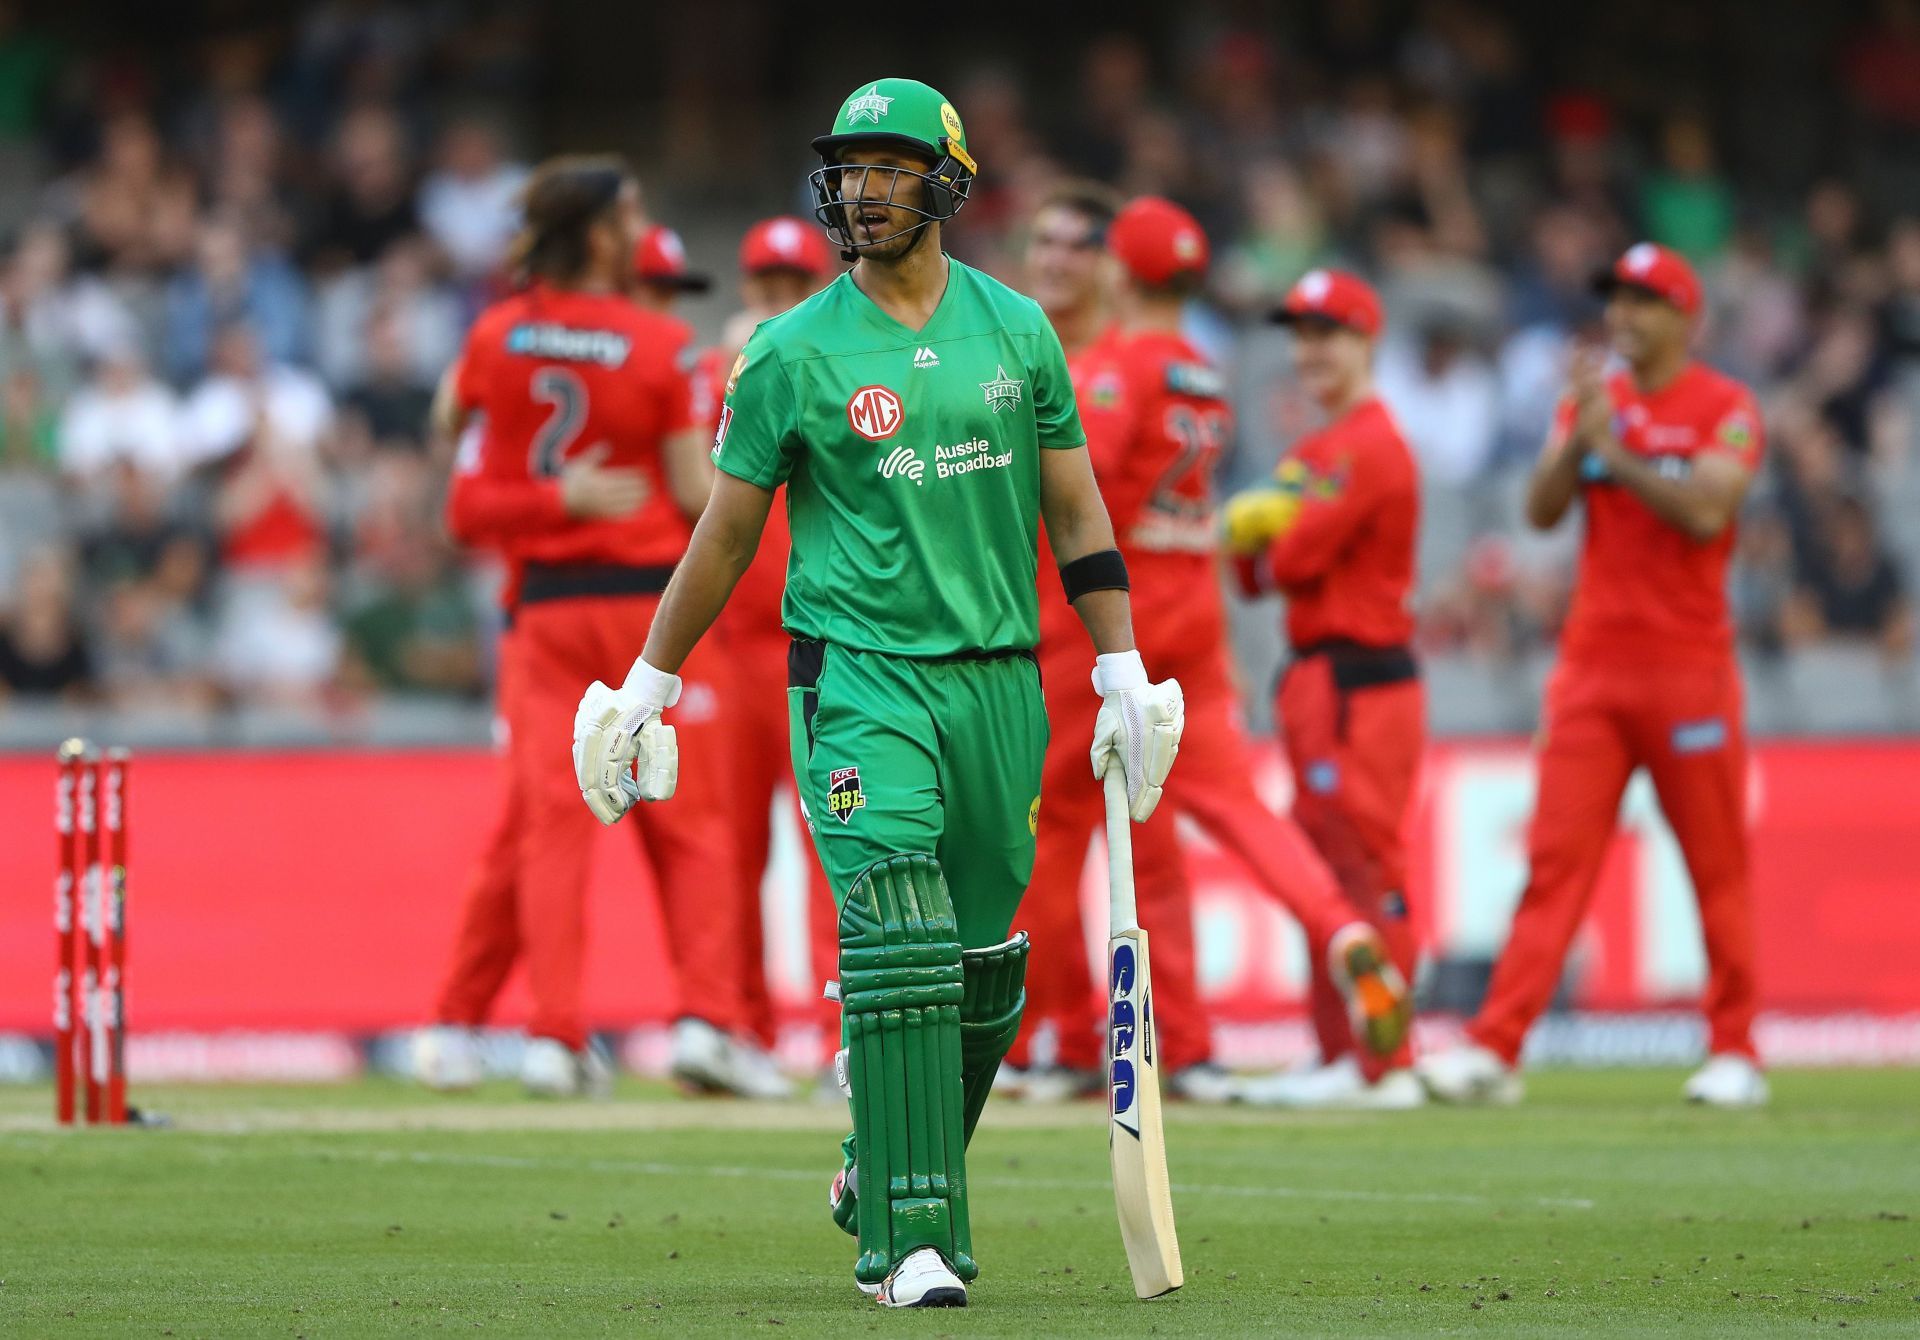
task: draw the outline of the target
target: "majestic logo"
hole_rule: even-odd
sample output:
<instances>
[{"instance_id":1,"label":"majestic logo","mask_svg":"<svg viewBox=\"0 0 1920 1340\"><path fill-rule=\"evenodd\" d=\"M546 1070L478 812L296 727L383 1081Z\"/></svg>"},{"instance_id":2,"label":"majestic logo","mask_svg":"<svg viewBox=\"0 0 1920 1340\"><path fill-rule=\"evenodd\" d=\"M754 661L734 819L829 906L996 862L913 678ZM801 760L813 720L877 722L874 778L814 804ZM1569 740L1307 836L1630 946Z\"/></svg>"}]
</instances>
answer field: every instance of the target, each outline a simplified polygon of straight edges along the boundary
<instances>
[{"instance_id":1,"label":"majestic logo","mask_svg":"<svg viewBox=\"0 0 1920 1340\"><path fill-rule=\"evenodd\" d=\"M850 99L845 109L849 126L864 121L876 124L887 115L891 103L894 98L877 94L877 82L867 90Z\"/></svg>"},{"instance_id":2,"label":"majestic logo","mask_svg":"<svg viewBox=\"0 0 1920 1340\"><path fill-rule=\"evenodd\" d=\"M987 407L996 414L1003 408L1016 408L1021 404L1023 380L1008 378L1003 365L996 365L996 379L980 384Z\"/></svg>"},{"instance_id":3,"label":"majestic logo","mask_svg":"<svg viewBox=\"0 0 1920 1340\"><path fill-rule=\"evenodd\" d=\"M878 465L878 474L889 479L904 475L917 485L922 483L926 465L906 446L898 446Z\"/></svg>"},{"instance_id":4,"label":"majestic logo","mask_svg":"<svg viewBox=\"0 0 1920 1340\"><path fill-rule=\"evenodd\" d=\"M865 807L866 802L857 766L830 770L828 797L828 812L830 817L836 818L844 825L850 822L853 811Z\"/></svg>"},{"instance_id":5,"label":"majestic logo","mask_svg":"<svg viewBox=\"0 0 1920 1340\"><path fill-rule=\"evenodd\" d=\"M923 346L916 349L913 361L913 367L917 369L938 367L940 362L937 352L930 347Z\"/></svg>"},{"instance_id":6,"label":"majestic logo","mask_svg":"<svg viewBox=\"0 0 1920 1340\"><path fill-rule=\"evenodd\" d=\"M903 416L903 408L899 396L885 386L869 385L856 390L847 405L847 418L854 431L871 441L881 441L893 435L899 429Z\"/></svg>"}]
</instances>

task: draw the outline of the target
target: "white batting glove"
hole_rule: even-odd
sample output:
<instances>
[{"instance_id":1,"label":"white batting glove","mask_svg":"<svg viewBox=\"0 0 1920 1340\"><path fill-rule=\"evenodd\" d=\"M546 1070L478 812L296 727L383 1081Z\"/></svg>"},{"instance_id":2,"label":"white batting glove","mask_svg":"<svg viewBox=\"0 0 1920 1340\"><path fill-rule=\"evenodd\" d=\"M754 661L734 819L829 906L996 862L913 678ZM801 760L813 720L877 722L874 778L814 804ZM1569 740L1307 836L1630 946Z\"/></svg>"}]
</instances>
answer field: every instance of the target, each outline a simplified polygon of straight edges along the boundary
<instances>
[{"instance_id":1,"label":"white batting glove","mask_svg":"<svg viewBox=\"0 0 1920 1340\"><path fill-rule=\"evenodd\" d=\"M1103 778L1116 759L1124 771L1131 819L1143 823L1157 806L1184 729L1184 698L1176 679L1151 684L1137 650L1098 656L1093 674L1093 686L1104 698L1097 717L1091 759L1095 778Z\"/></svg>"},{"instance_id":2,"label":"white batting glove","mask_svg":"<svg viewBox=\"0 0 1920 1340\"><path fill-rule=\"evenodd\" d=\"M680 698L681 678L656 669L638 658L620 689L615 690L596 680L587 688L575 716L572 751L575 773L585 802L602 824L616 823L638 799L657 801L671 798L677 785L678 755L675 729L661 720L661 712Z\"/></svg>"}]
</instances>

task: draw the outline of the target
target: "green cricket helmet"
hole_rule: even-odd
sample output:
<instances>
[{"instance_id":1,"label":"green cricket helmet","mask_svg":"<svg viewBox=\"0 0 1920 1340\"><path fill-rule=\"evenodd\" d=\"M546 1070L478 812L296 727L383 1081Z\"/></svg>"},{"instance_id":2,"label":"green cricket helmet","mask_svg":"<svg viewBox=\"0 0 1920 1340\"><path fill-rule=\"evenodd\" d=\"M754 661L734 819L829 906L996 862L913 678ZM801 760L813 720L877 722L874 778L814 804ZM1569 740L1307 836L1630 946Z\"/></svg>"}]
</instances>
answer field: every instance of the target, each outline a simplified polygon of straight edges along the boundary
<instances>
[{"instance_id":1,"label":"green cricket helmet","mask_svg":"<svg viewBox=\"0 0 1920 1340\"><path fill-rule=\"evenodd\" d=\"M898 236L858 241L849 229L840 205L841 156L850 148L897 146L925 156L932 166L925 173L908 168L875 167L871 172L893 174L885 197L875 201L920 215L915 231L929 223L953 218L967 199L978 167L966 148L965 132L958 113L940 92L919 81L884 77L854 91L842 104L831 132L811 141L824 164L809 176L816 202L814 212L836 244L849 254ZM925 186L919 204L896 198L902 178L918 180Z\"/></svg>"}]
</instances>

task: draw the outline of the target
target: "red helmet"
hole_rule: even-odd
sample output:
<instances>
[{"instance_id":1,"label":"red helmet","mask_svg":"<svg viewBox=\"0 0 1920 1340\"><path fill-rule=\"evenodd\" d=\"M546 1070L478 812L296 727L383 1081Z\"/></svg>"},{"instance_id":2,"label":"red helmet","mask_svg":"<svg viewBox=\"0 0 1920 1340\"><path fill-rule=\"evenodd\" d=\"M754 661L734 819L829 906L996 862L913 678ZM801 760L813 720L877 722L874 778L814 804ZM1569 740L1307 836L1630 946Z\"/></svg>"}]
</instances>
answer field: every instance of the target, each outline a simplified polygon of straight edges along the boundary
<instances>
[{"instance_id":1,"label":"red helmet","mask_svg":"<svg viewBox=\"0 0 1920 1340\"><path fill-rule=\"evenodd\" d=\"M1168 199L1150 196L1130 201L1115 218L1108 231L1108 247L1135 281L1150 285L1162 285L1184 274L1204 274L1209 262L1209 247L1205 233L1191 214Z\"/></svg>"},{"instance_id":2,"label":"red helmet","mask_svg":"<svg viewBox=\"0 0 1920 1340\"><path fill-rule=\"evenodd\" d=\"M1652 242L1641 242L1631 247L1610 267L1598 273L1593 280L1594 291L1608 297L1618 288L1632 288L1649 294L1668 303L1682 313L1691 316L1699 311L1702 299L1701 283L1691 265L1676 252Z\"/></svg>"},{"instance_id":3,"label":"red helmet","mask_svg":"<svg viewBox=\"0 0 1920 1340\"><path fill-rule=\"evenodd\" d=\"M826 278L834 269L824 238L816 228L794 216L778 216L757 222L747 233L740 247L739 262L742 272L749 275L782 270L799 272L817 278Z\"/></svg>"},{"instance_id":4,"label":"red helmet","mask_svg":"<svg viewBox=\"0 0 1920 1340\"><path fill-rule=\"evenodd\" d=\"M1304 320L1318 320L1346 327L1368 337L1377 335L1383 323L1382 306L1373 288L1356 275L1338 270L1317 268L1301 277L1288 293L1281 307L1270 318L1277 323L1292 325Z\"/></svg>"},{"instance_id":5,"label":"red helmet","mask_svg":"<svg viewBox=\"0 0 1920 1340\"><path fill-rule=\"evenodd\" d=\"M685 248L677 232L668 227L656 225L646 229L636 246L632 260L633 277L644 283L661 285L687 292L706 292L711 286L710 276L688 271Z\"/></svg>"}]
</instances>

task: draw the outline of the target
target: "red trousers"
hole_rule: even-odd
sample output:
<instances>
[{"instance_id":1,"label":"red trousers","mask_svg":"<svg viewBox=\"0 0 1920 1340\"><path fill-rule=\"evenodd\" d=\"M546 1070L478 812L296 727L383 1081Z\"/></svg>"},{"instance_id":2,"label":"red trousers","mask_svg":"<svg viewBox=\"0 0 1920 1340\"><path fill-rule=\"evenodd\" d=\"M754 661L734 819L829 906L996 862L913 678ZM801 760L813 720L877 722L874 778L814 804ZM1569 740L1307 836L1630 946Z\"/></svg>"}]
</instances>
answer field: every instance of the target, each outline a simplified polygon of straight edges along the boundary
<instances>
[{"instance_id":1,"label":"red trousers","mask_svg":"<svg viewBox=\"0 0 1920 1340\"><path fill-rule=\"evenodd\" d=\"M1396 966L1409 983L1413 980L1418 949L1406 898L1405 821L1419 769L1425 734L1424 695L1418 678L1342 688L1333 655L1322 653L1299 658L1290 665L1277 692L1276 711L1295 783L1293 817L1332 870L1348 903L1379 931ZM1356 1049L1344 1000L1330 977L1324 955L1313 956L1309 1005L1323 1061L1331 1061ZM1359 1048L1362 1067L1371 1076L1412 1063L1410 1044L1405 1043L1393 1056L1379 1059Z\"/></svg>"},{"instance_id":2,"label":"red trousers","mask_svg":"<svg viewBox=\"0 0 1920 1340\"><path fill-rule=\"evenodd\" d=\"M1528 839L1530 874L1483 1005L1467 1031L1474 1040L1514 1063L1529 1026L1548 1005L1603 863L1625 787L1637 766L1646 768L1687 864L1697 898L1709 971L1705 1002L1712 1052L1753 1055L1751 1029L1755 1011L1754 951L1744 809L1746 756L1738 668L1728 659L1695 665L1585 664L1562 660L1548 682L1539 759L1538 797Z\"/></svg>"},{"instance_id":3,"label":"red trousers","mask_svg":"<svg viewBox=\"0 0 1920 1340\"><path fill-rule=\"evenodd\" d=\"M509 761L503 760L501 801L481 857L468 883L452 958L434 1013L435 1023L471 1027L483 1026L521 951L517 907L517 843L523 819ZM512 652L514 635L511 624L502 636L499 648L499 698L503 709L512 692L509 682L517 666ZM495 719L497 732L505 737L507 730L503 715Z\"/></svg>"},{"instance_id":4,"label":"red trousers","mask_svg":"<svg viewBox=\"0 0 1920 1340\"><path fill-rule=\"evenodd\" d=\"M1092 1071L1103 1065L1105 994L1091 973L1079 894L1090 843L1104 828L1103 786L1092 775L1089 754L1099 702L1089 682L1090 652L1077 648L1070 654L1044 657L1041 676L1051 735L1043 770L1034 870L1020 910L1020 925L1030 936L1025 1019L1009 1063L1030 1065L1029 1042L1041 1024L1052 1023L1058 1040L1056 1065ZM1152 818L1132 831L1138 917L1148 934L1162 1065L1169 1072L1210 1059L1209 1026L1197 992L1191 895L1184 861L1177 844L1173 809L1165 796Z\"/></svg>"},{"instance_id":5,"label":"red trousers","mask_svg":"<svg viewBox=\"0 0 1920 1340\"><path fill-rule=\"evenodd\" d=\"M769 855L774 798L782 787L797 822L799 811L788 741L787 658L789 639L777 626L770 634L729 634L721 638L730 684L725 713L734 770L730 806L740 873L736 894L742 927L736 971L743 986L750 1029L767 1046L774 1044L774 1014L766 981L761 889ZM819 1000L818 1019L830 1038L839 1036L838 1006L824 1000L824 983L837 975L838 930L833 896L808 842L805 864L809 882L807 902L812 980L808 994Z\"/></svg>"},{"instance_id":6,"label":"red trousers","mask_svg":"<svg viewBox=\"0 0 1920 1340\"><path fill-rule=\"evenodd\" d=\"M1210 1029L1196 991L1191 888L1174 837L1172 818L1182 814L1243 863L1267 892L1302 923L1313 959L1322 959L1333 932L1359 917L1341 894L1333 875L1296 825L1266 807L1253 788L1251 759L1238 720L1237 698L1224 657L1216 607L1195 599L1192 626L1164 617L1142 625L1141 652L1155 677L1178 677L1186 702L1186 725L1178 757L1153 820L1135 829L1135 872L1141 924L1150 933L1156 1007L1160 1013L1159 1039L1168 1071L1209 1059ZM1089 686L1087 655L1079 649L1047 659L1042 669L1052 735L1046 767L1035 874L1022 912L1033 938L1028 980L1029 1021L1054 1017L1060 1026L1061 1064L1091 1069L1099 1064L1103 996L1088 979L1076 894L1090 836L1102 819L1101 790L1091 775L1088 753L1099 702Z\"/></svg>"},{"instance_id":7,"label":"red trousers","mask_svg":"<svg viewBox=\"0 0 1920 1340\"><path fill-rule=\"evenodd\" d=\"M524 605L503 651L501 710L509 729L509 784L506 805L466 904L453 970L438 1011L443 1022L479 1022L511 966L515 945L525 959L535 1009L529 1032L579 1048L588 1035L581 1008L587 874L597 823L580 799L568 746L579 696L591 680L622 681L658 607L656 596L579 597ZM740 886L730 807L731 757L721 717L720 652L698 649L681 670L686 689L673 715L683 761L676 795L666 803L638 805L626 821L642 844L661 890L663 918L680 987L680 1010L732 1033L750 1024L739 964L743 924L738 899L712 897L712 891Z\"/></svg>"}]
</instances>

